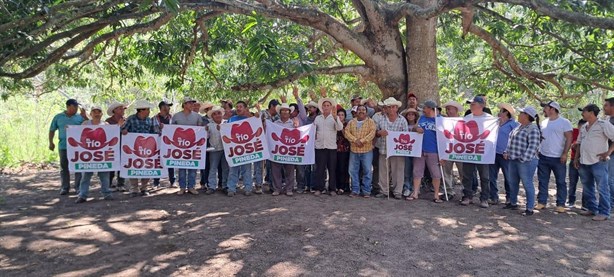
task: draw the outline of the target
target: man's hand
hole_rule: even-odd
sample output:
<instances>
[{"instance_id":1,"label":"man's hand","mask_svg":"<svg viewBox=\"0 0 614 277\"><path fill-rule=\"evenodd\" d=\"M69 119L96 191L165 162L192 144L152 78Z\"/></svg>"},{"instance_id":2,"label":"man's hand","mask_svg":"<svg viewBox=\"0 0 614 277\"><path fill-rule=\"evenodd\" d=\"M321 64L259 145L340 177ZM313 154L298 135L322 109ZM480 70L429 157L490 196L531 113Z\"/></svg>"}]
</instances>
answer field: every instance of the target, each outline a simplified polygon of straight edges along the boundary
<instances>
[{"instance_id":1,"label":"man's hand","mask_svg":"<svg viewBox=\"0 0 614 277\"><path fill-rule=\"evenodd\" d=\"M504 153L503 156L503 157L505 160L509 160L509 154L508 153Z\"/></svg>"},{"instance_id":2,"label":"man's hand","mask_svg":"<svg viewBox=\"0 0 614 277\"><path fill-rule=\"evenodd\" d=\"M87 114L84 108L82 106L80 109L80 115L84 118L88 118Z\"/></svg>"},{"instance_id":3,"label":"man's hand","mask_svg":"<svg viewBox=\"0 0 614 277\"><path fill-rule=\"evenodd\" d=\"M326 98L327 96L327 89L325 87L321 87L320 90L320 94L322 98Z\"/></svg>"},{"instance_id":4,"label":"man's hand","mask_svg":"<svg viewBox=\"0 0 614 277\"><path fill-rule=\"evenodd\" d=\"M123 127L125 123L125 119L123 118L121 118L119 119L117 124L121 127Z\"/></svg>"},{"instance_id":5,"label":"man's hand","mask_svg":"<svg viewBox=\"0 0 614 277\"><path fill-rule=\"evenodd\" d=\"M416 127L416 132L420 134L423 134L424 133L424 129L420 127Z\"/></svg>"},{"instance_id":6,"label":"man's hand","mask_svg":"<svg viewBox=\"0 0 614 277\"><path fill-rule=\"evenodd\" d=\"M382 130L378 131L378 133L380 137L384 137L388 135L388 134L387 130Z\"/></svg>"},{"instance_id":7,"label":"man's hand","mask_svg":"<svg viewBox=\"0 0 614 277\"><path fill-rule=\"evenodd\" d=\"M440 161L439 159L439 164L443 166L444 165L446 161L442 159Z\"/></svg>"},{"instance_id":8,"label":"man's hand","mask_svg":"<svg viewBox=\"0 0 614 277\"><path fill-rule=\"evenodd\" d=\"M257 103L253 106L259 111L261 110L260 102L255 102Z\"/></svg>"},{"instance_id":9,"label":"man's hand","mask_svg":"<svg viewBox=\"0 0 614 277\"><path fill-rule=\"evenodd\" d=\"M605 161L609 160L609 157L611 154L607 152L602 153L597 155L599 157L600 161Z\"/></svg>"},{"instance_id":10,"label":"man's hand","mask_svg":"<svg viewBox=\"0 0 614 277\"><path fill-rule=\"evenodd\" d=\"M359 147L363 147L364 145L364 143L362 141L358 140L354 143Z\"/></svg>"},{"instance_id":11,"label":"man's hand","mask_svg":"<svg viewBox=\"0 0 614 277\"><path fill-rule=\"evenodd\" d=\"M574 168L579 169L580 166L579 159L575 159L573 162L574 166Z\"/></svg>"},{"instance_id":12,"label":"man's hand","mask_svg":"<svg viewBox=\"0 0 614 277\"><path fill-rule=\"evenodd\" d=\"M287 103L287 97L285 95L281 95L283 96L280 96L281 103Z\"/></svg>"},{"instance_id":13,"label":"man's hand","mask_svg":"<svg viewBox=\"0 0 614 277\"><path fill-rule=\"evenodd\" d=\"M128 131L127 130L123 130L122 133L122 135L127 135L128 133Z\"/></svg>"},{"instance_id":14,"label":"man's hand","mask_svg":"<svg viewBox=\"0 0 614 277\"><path fill-rule=\"evenodd\" d=\"M293 87L293 92L292 92L294 97L296 98L294 99L298 99L299 97L299 90L297 86L295 84Z\"/></svg>"},{"instance_id":15,"label":"man's hand","mask_svg":"<svg viewBox=\"0 0 614 277\"><path fill-rule=\"evenodd\" d=\"M561 165L562 164L566 164L567 162L567 154L563 154L560 158Z\"/></svg>"},{"instance_id":16,"label":"man's hand","mask_svg":"<svg viewBox=\"0 0 614 277\"><path fill-rule=\"evenodd\" d=\"M316 99L317 101L317 97L314 91L310 91L309 94L311 100L315 102L317 102Z\"/></svg>"},{"instance_id":17,"label":"man's hand","mask_svg":"<svg viewBox=\"0 0 614 277\"><path fill-rule=\"evenodd\" d=\"M55 149L55 144L53 142L49 142L49 146L48 146L50 151L54 151Z\"/></svg>"},{"instance_id":18,"label":"man's hand","mask_svg":"<svg viewBox=\"0 0 614 277\"><path fill-rule=\"evenodd\" d=\"M220 128L220 125L218 124L216 124L216 128L219 132Z\"/></svg>"},{"instance_id":19,"label":"man's hand","mask_svg":"<svg viewBox=\"0 0 614 277\"><path fill-rule=\"evenodd\" d=\"M292 119L294 128L298 128L300 124L299 125L299 121L297 117L295 117Z\"/></svg>"}]
</instances>

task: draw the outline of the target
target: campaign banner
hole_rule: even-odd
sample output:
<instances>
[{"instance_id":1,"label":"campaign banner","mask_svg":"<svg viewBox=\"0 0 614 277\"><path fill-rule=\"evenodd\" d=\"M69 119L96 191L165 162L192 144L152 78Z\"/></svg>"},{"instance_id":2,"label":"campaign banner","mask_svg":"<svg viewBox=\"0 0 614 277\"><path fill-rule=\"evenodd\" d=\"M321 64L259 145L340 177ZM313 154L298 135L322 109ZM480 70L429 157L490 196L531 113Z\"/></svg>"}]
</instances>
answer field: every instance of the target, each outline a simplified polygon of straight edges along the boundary
<instances>
[{"instance_id":1,"label":"campaign banner","mask_svg":"<svg viewBox=\"0 0 614 277\"><path fill-rule=\"evenodd\" d=\"M386 140L387 158L394 156L419 157L422 155L422 150L423 134L419 134L415 132L404 132L388 131L388 135L386 136Z\"/></svg>"},{"instance_id":2,"label":"campaign banner","mask_svg":"<svg viewBox=\"0 0 614 277\"><path fill-rule=\"evenodd\" d=\"M165 125L162 130L160 147L161 153L161 161L163 166L169 168L194 169L205 169L206 159L206 148L207 132L205 127L199 126L169 125Z\"/></svg>"},{"instance_id":3,"label":"campaign banner","mask_svg":"<svg viewBox=\"0 0 614 277\"><path fill-rule=\"evenodd\" d=\"M455 161L478 164L493 164L495 160L497 136L499 127L497 118L491 116L482 118L454 118L438 117L436 118L438 150L439 157L444 160Z\"/></svg>"},{"instance_id":4,"label":"campaign banner","mask_svg":"<svg viewBox=\"0 0 614 277\"><path fill-rule=\"evenodd\" d=\"M226 159L230 167L233 167L268 159L269 157L269 151L262 122L258 117L250 117L250 118L235 122L222 124L220 130L223 142L224 150Z\"/></svg>"},{"instance_id":5,"label":"campaign banner","mask_svg":"<svg viewBox=\"0 0 614 277\"><path fill-rule=\"evenodd\" d=\"M119 137L120 133L119 126L115 125L70 125L67 130L67 155L69 163L69 171L74 172L98 172L117 171L120 167Z\"/></svg>"},{"instance_id":6,"label":"campaign banner","mask_svg":"<svg viewBox=\"0 0 614 277\"><path fill-rule=\"evenodd\" d=\"M121 163L120 176L124 178L158 178L167 177L167 170L163 169L160 159L160 137L156 134L149 134L129 133L123 136L122 135L121 152Z\"/></svg>"},{"instance_id":7,"label":"campaign banner","mask_svg":"<svg viewBox=\"0 0 614 277\"><path fill-rule=\"evenodd\" d=\"M269 160L279 163L286 164L302 165L315 164L315 128L313 124L311 124L297 128L286 128L274 123L267 122L266 129L266 134L268 145L271 150Z\"/></svg>"}]
</instances>

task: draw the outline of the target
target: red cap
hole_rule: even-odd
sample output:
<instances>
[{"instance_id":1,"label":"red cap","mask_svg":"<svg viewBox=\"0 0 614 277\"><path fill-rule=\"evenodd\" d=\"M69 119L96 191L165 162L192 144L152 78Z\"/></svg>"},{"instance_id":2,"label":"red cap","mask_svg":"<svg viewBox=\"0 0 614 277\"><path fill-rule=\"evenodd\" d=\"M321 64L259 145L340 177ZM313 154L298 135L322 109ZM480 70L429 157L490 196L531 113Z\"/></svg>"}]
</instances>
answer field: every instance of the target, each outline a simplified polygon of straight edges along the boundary
<instances>
[{"instance_id":1,"label":"red cap","mask_svg":"<svg viewBox=\"0 0 614 277\"><path fill-rule=\"evenodd\" d=\"M417 99L417 96L415 94L410 92L409 94L408 92L407 98L413 97Z\"/></svg>"},{"instance_id":2,"label":"red cap","mask_svg":"<svg viewBox=\"0 0 614 277\"><path fill-rule=\"evenodd\" d=\"M342 106L339 104L337 104L336 109L337 107L337 111L342 110L344 110Z\"/></svg>"}]
</instances>

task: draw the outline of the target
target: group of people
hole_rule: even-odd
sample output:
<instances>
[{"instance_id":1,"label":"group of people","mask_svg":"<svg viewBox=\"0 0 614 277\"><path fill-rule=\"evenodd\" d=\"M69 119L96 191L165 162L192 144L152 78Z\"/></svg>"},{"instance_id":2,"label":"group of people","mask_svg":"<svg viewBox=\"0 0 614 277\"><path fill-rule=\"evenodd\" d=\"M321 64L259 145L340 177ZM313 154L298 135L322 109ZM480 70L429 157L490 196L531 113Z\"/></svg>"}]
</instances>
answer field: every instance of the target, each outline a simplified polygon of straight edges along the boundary
<instances>
[{"instance_id":1,"label":"group of people","mask_svg":"<svg viewBox=\"0 0 614 277\"><path fill-rule=\"evenodd\" d=\"M442 203L440 187L452 192L456 182L453 168L455 164L463 188L460 205L470 205L479 191L479 200L474 202L482 208L500 204L497 176L502 172L505 196L503 209L518 210L519 186L522 181L526 197L524 216L534 215L534 210L545 209L548 201L548 185L553 172L556 185L556 212L562 213L576 204L576 189L579 178L582 183L581 213L597 221L608 220L614 194L609 194L614 188L614 159L609 159L614 151L614 98L608 98L602 106L607 120L599 119L600 107L594 104L581 108L582 118L575 129L560 113L562 108L555 100L541 104L544 120L540 121L540 111L530 106L518 109L507 103L499 103L495 115L487 106L486 95L479 95L468 101L469 108L463 114L463 105L452 100L440 106L435 101L427 100L420 104L413 92L407 95L407 107L400 112L403 102L391 97L380 102L355 96L351 100L351 106L345 109L322 90L319 100L312 92L310 101L304 104L296 87L293 89L294 103L288 103L287 99L271 100L263 111L258 103L251 110L245 101L222 100L219 106L209 102L199 103L194 99L185 97L181 103L181 111L170 115L171 103L163 101L158 104L159 114L149 116L153 107L146 101L140 100L130 105L136 110L135 114L125 117L126 104L113 102L106 111L108 118L102 121L103 109L98 106L92 107L89 116L72 98L66 102L66 110L55 116L51 124L49 136L49 149L55 150L54 137L55 131L59 131L59 153L61 169L61 195L68 195L70 176L66 151L66 126L84 124L92 125L109 124L120 124L122 134L133 133L159 134L166 124L205 126L209 137L206 169L200 170L200 184L206 195L222 189L230 198L235 195L241 179L244 195L262 194L264 185L268 183L270 192L275 195L311 192L315 195L327 194L331 196L347 194L351 197L405 199L410 201L418 199L425 180L432 184L433 202ZM264 124L278 124L288 128L293 128L313 124L316 131L314 165L288 165L266 160L229 168L225 158L220 131L221 124L244 120L253 116L261 118ZM440 116L474 118L497 117L499 123L495 162L491 164L445 161L438 156L436 118ZM409 131L423 134L422 155L418 157L386 157L386 137L390 131ZM196 185L198 170L179 169L177 174L179 187L177 194L199 194ZM115 172L99 172L104 199L113 199L110 186L115 180L116 191L125 192L125 180ZM75 173L75 190L78 194L77 203L86 202L92 173ZM129 179L129 191L132 197L149 194L149 179ZM176 175L174 169L168 168L170 186L175 188ZM537 170L538 190L536 196L533 178ZM155 179L152 186L160 186L160 179ZM565 180L569 174L569 185Z\"/></svg>"}]
</instances>

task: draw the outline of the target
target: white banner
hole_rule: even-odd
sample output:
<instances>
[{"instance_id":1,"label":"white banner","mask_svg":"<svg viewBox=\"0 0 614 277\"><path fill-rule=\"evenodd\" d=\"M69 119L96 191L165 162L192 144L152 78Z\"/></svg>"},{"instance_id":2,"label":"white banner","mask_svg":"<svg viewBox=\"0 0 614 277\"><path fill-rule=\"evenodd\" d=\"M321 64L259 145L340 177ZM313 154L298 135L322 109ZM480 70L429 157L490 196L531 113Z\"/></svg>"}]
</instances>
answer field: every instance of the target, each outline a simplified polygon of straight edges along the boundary
<instances>
[{"instance_id":1,"label":"white banner","mask_svg":"<svg viewBox=\"0 0 614 277\"><path fill-rule=\"evenodd\" d=\"M120 167L119 137L120 131L118 125L70 125L67 130L67 155L69 163L69 171L74 172L98 172L117 171Z\"/></svg>"},{"instance_id":2,"label":"white banner","mask_svg":"<svg viewBox=\"0 0 614 277\"><path fill-rule=\"evenodd\" d=\"M250 118L230 123L221 124L221 132L226 160L231 168L232 167L252 163L258 161L269 159L269 150L261 120L257 117L250 117Z\"/></svg>"},{"instance_id":3,"label":"white banner","mask_svg":"<svg viewBox=\"0 0 614 277\"><path fill-rule=\"evenodd\" d=\"M419 134L415 132L402 132L388 131L388 135L386 136L386 140L387 158L394 156L420 157L422 154L422 150L423 134Z\"/></svg>"},{"instance_id":4,"label":"white banner","mask_svg":"<svg viewBox=\"0 0 614 277\"><path fill-rule=\"evenodd\" d=\"M266 134L269 147L271 150L271 155L269 160L279 163L286 164L302 165L315 164L315 128L313 124L311 124L297 128L286 128L274 123L267 122L266 129Z\"/></svg>"},{"instance_id":5,"label":"white banner","mask_svg":"<svg viewBox=\"0 0 614 277\"><path fill-rule=\"evenodd\" d=\"M496 146L498 131L498 119L494 117L474 118L456 118L436 117L438 150L440 159L452 161L456 161L479 164L494 164L496 151Z\"/></svg>"},{"instance_id":6,"label":"white banner","mask_svg":"<svg viewBox=\"0 0 614 277\"><path fill-rule=\"evenodd\" d=\"M161 161L163 166L169 168L196 169L205 169L206 159L206 146L207 134L205 127L195 126L171 125L165 125L162 130L161 141Z\"/></svg>"},{"instance_id":7,"label":"white banner","mask_svg":"<svg viewBox=\"0 0 614 277\"><path fill-rule=\"evenodd\" d=\"M149 134L129 133L123 136L122 135L121 152L121 165L120 176L124 178L158 178L167 177L168 174L166 169L161 166L159 144L160 136L156 134Z\"/></svg>"}]
</instances>

